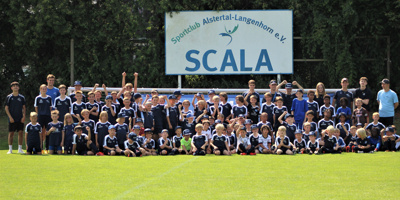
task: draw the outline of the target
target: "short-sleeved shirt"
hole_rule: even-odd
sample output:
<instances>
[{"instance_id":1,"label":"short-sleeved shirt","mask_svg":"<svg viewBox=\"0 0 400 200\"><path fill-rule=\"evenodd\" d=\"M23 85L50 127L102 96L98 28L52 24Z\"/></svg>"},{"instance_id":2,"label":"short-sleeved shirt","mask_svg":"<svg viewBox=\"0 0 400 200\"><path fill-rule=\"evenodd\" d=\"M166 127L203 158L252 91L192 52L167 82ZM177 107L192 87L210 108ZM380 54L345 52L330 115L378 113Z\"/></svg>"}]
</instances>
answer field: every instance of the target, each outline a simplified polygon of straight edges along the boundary
<instances>
[{"instance_id":1,"label":"short-sleeved shirt","mask_svg":"<svg viewBox=\"0 0 400 200\"><path fill-rule=\"evenodd\" d=\"M394 115L394 104L397 103L398 103L398 97L396 93L392 90L390 90L387 92L383 91L385 90L381 90L378 92L377 99L380 103L379 106L379 111L380 117L393 117Z\"/></svg>"},{"instance_id":2,"label":"short-sleeved shirt","mask_svg":"<svg viewBox=\"0 0 400 200\"><path fill-rule=\"evenodd\" d=\"M268 146L269 143L271 143L271 136L269 135L266 136L268 137L264 137L263 135L260 135L259 138L259 144L261 144L268 149L269 149Z\"/></svg>"},{"instance_id":3,"label":"short-sleeved shirt","mask_svg":"<svg viewBox=\"0 0 400 200\"><path fill-rule=\"evenodd\" d=\"M268 121L272 123L273 123L273 110L275 106L272 102L269 106L267 103L263 103L260 110L260 114L264 113L264 112L268 114Z\"/></svg>"},{"instance_id":4,"label":"short-sleeved shirt","mask_svg":"<svg viewBox=\"0 0 400 200\"><path fill-rule=\"evenodd\" d=\"M313 142L310 141L312 140L308 141L307 146L307 148L314 149L319 148L319 141L317 140L315 140L313 144Z\"/></svg>"},{"instance_id":5,"label":"short-sleeved shirt","mask_svg":"<svg viewBox=\"0 0 400 200\"><path fill-rule=\"evenodd\" d=\"M12 94L11 94L7 96L6 101L6 106L8 106L9 111L11 115L15 122L20 121L22 121L21 120L23 116L23 107L26 103L25 98L23 95L19 94L16 96L15 96Z\"/></svg>"},{"instance_id":6,"label":"short-sleeved shirt","mask_svg":"<svg viewBox=\"0 0 400 200\"><path fill-rule=\"evenodd\" d=\"M213 144L216 146L220 149L225 149L225 142L227 142L227 138L223 135L219 136L216 134L215 134L212 136Z\"/></svg>"},{"instance_id":7,"label":"short-sleeved shirt","mask_svg":"<svg viewBox=\"0 0 400 200\"><path fill-rule=\"evenodd\" d=\"M113 136L115 137L110 137L110 135L107 135L106 137L105 135L103 147L116 148L118 146L118 142L117 137Z\"/></svg>"},{"instance_id":8,"label":"short-sleeved shirt","mask_svg":"<svg viewBox=\"0 0 400 200\"><path fill-rule=\"evenodd\" d=\"M59 97L56 97L54 101L53 108L54 108L59 111L59 119L60 121L64 121L65 114L70 113L71 106L72 104L70 98L66 96L64 99L61 99L60 95Z\"/></svg>"},{"instance_id":9,"label":"short-sleeved shirt","mask_svg":"<svg viewBox=\"0 0 400 200\"><path fill-rule=\"evenodd\" d=\"M366 128L366 129L371 131L373 127L374 128L375 127L379 129L380 130L387 128L380 122L379 122L376 124L375 124L372 122L368 124Z\"/></svg>"},{"instance_id":10,"label":"short-sleeved shirt","mask_svg":"<svg viewBox=\"0 0 400 200\"><path fill-rule=\"evenodd\" d=\"M192 137L192 143L196 146L194 147L199 148L205 144L208 140L207 136L205 135L197 135L197 134Z\"/></svg>"},{"instance_id":11,"label":"short-sleeved shirt","mask_svg":"<svg viewBox=\"0 0 400 200\"><path fill-rule=\"evenodd\" d=\"M228 116L231 115L232 105L228 102L224 103L226 104L221 104L222 110L222 114L223 114L225 119L227 119Z\"/></svg>"},{"instance_id":12,"label":"short-sleeved shirt","mask_svg":"<svg viewBox=\"0 0 400 200\"><path fill-rule=\"evenodd\" d=\"M358 123L362 123L363 127L366 122L367 122L368 112L364 107L359 108L361 109L354 109L353 114L353 116L352 116L356 124Z\"/></svg>"},{"instance_id":13,"label":"short-sleeved shirt","mask_svg":"<svg viewBox=\"0 0 400 200\"><path fill-rule=\"evenodd\" d=\"M233 118L234 118L238 117L240 114L244 114L242 115L247 116L247 107L244 105L240 106L237 105L233 106L233 107L231 112L233 116Z\"/></svg>"},{"instance_id":14,"label":"short-sleeved shirt","mask_svg":"<svg viewBox=\"0 0 400 200\"><path fill-rule=\"evenodd\" d=\"M290 140L289 137L285 136L283 139L283 144L288 146L290 144ZM278 146L281 142L282 138L279 136L278 136L275 141L275 145Z\"/></svg>"},{"instance_id":15,"label":"short-sleeved shirt","mask_svg":"<svg viewBox=\"0 0 400 200\"><path fill-rule=\"evenodd\" d=\"M180 142L181 144L181 150L184 145L186 149L188 152L191 148L191 143L192 139L190 138L187 140L184 139L186 138L182 138Z\"/></svg>"},{"instance_id":16,"label":"short-sleeved shirt","mask_svg":"<svg viewBox=\"0 0 400 200\"><path fill-rule=\"evenodd\" d=\"M50 122L47 127L47 131L48 131L53 127L56 129L50 133L49 138L49 145L52 146L60 146L61 140L62 142L62 137L63 123L59 121L59 122L56 123Z\"/></svg>"},{"instance_id":17,"label":"short-sleeved shirt","mask_svg":"<svg viewBox=\"0 0 400 200\"><path fill-rule=\"evenodd\" d=\"M134 141L132 142L134 143L130 143L129 140L125 140L127 141L124 141L124 145L125 149L128 149L132 151L136 151L139 147L140 149L140 146L138 142Z\"/></svg>"},{"instance_id":18,"label":"short-sleeved shirt","mask_svg":"<svg viewBox=\"0 0 400 200\"><path fill-rule=\"evenodd\" d=\"M79 151L83 151L87 150L87 146L86 145L88 140L86 139L87 135L83 133L80 136L76 134L73 135L73 139L72 144L75 145L76 145L76 150Z\"/></svg>"},{"instance_id":19,"label":"short-sleeved shirt","mask_svg":"<svg viewBox=\"0 0 400 200\"><path fill-rule=\"evenodd\" d=\"M336 145L337 143L338 145L338 139L334 136L329 137L328 135L325 135L324 140L324 147L328 148L329 149L333 149Z\"/></svg>"},{"instance_id":20,"label":"short-sleeved shirt","mask_svg":"<svg viewBox=\"0 0 400 200\"><path fill-rule=\"evenodd\" d=\"M176 148L180 148L181 146L181 141L183 138L183 136L182 135L178 137L176 134L174 137L173 135L172 141L175 145Z\"/></svg>"},{"instance_id":21,"label":"short-sleeved shirt","mask_svg":"<svg viewBox=\"0 0 400 200\"><path fill-rule=\"evenodd\" d=\"M283 99L283 103L285 107L286 106L288 110L289 113L291 113L291 110L293 101L296 97L296 95L294 94L288 94L282 93L281 95Z\"/></svg>"},{"instance_id":22,"label":"short-sleeved shirt","mask_svg":"<svg viewBox=\"0 0 400 200\"><path fill-rule=\"evenodd\" d=\"M301 121L302 123L305 117L305 114L308 110L308 105L307 101L303 99L304 100L299 100L296 98L294 99L293 100L291 110L294 111L294 119L297 121Z\"/></svg>"},{"instance_id":23,"label":"short-sleeved shirt","mask_svg":"<svg viewBox=\"0 0 400 200\"><path fill-rule=\"evenodd\" d=\"M253 124L257 124L259 121L260 109L258 105L252 106L254 105L248 104L247 108L249 115L248 119L251 119Z\"/></svg>"},{"instance_id":24,"label":"short-sleeved shirt","mask_svg":"<svg viewBox=\"0 0 400 200\"><path fill-rule=\"evenodd\" d=\"M51 114L52 100L50 96L43 97L40 95L35 98L34 108L35 107L39 108L38 109L38 115L47 116L51 116Z\"/></svg>"},{"instance_id":25,"label":"short-sleeved shirt","mask_svg":"<svg viewBox=\"0 0 400 200\"><path fill-rule=\"evenodd\" d=\"M87 108L90 112L93 108L95 108L95 112L99 113L100 107L95 101L92 105L90 102L87 102L86 105L86 110ZM98 121L99 117L100 116L96 116L91 114L90 113L89 118L95 121L96 122Z\"/></svg>"},{"instance_id":26,"label":"short-sleeved shirt","mask_svg":"<svg viewBox=\"0 0 400 200\"><path fill-rule=\"evenodd\" d=\"M69 95L71 96L69 96L72 102L73 103L77 101L77 98L76 100L75 95L77 94L73 93L71 94ZM84 102L87 102L86 96L83 94L82 95L82 100L80 101Z\"/></svg>"},{"instance_id":27,"label":"short-sleeved shirt","mask_svg":"<svg viewBox=\"0 0 400 200\"><path fill-rule=\"evenodd\" d=\"M155 149L155 141L152 139L150 139L150 140L144 147L144 148L151 149ZM146 137L143 141L143 145L148 139Z\"/></svg>"},{"instance_id":28,"label":"short-sleeved shirt","mask_svg":"<svg viewBox=\"0 0 400 200\"><path fill-rule=\"evenodd\" d=\"M357 89L356 89L355 93L354 98L362 98L360 99L364 100L366 99L371 100L372 96L371 90L368 88L364 88L366 89L362 90L359 88ZM370 107L369 104L362 104L362 108L363 107L368 111L370 111Z\"/></svg>"},{"instance_id":29,"label":"short-sleeved shirt","mask_svg":"<svg viewBox=\"0 0 400 200\"><path fill-rule=\"evenodd\" d=\"M351 108L352 107L351 103L353 100L353 93L352 93L348 91L339 90L337 91L336 92L333 98L334 99L336 99L336 103L335 108L339 108L340 106L340 99L344 97L348 99L348 103L347 107Z\"/></svg>"},{"instance_id":30,"label":"short-sleeved shirt","mask_svg":"<svg viewBox=\"0 0 400 200\"><path fill-rule=\"evenodd\" d=\"M54 102L56 98L56 97L60 96L60 93L58 88L54 87L51 89L47 88L47 90L46 94L52 98L52 102Z\"/></svg>"},{"instance_id":31,"label":"short-sleeved shirt","mask_svg":"<svg viewBox=\"0 0 400 200\"><path fill-rule=\"evenodd\" d=\"M249 92L250 91L245 91L247 92L243 93L243 97L245 97L245 99L250 105L250 98L252 95L256 96L257 101L256 104L259 105L260 99L259 101L260 97L260 96L258 92L255 92L251 94L246 98L246 97Z\"/></svg>"},{"instance_id":32,"label":"short-sleeved shirt","mask_svg":"<svg viewBox=\"0 0 400 200\"><path fill-rule=\"evenodd\" d=\"M332 111L331 113L331 117L335 117L336 116L335 107L334 108L331 104L329 107L327 107L324 105L323 104L320 108L319 114L322 118L324 115L324 113L326 109L330 109Z\"/></svg>"},{"instance_id":33,"label":"short-sleeved shirt","mask_svg":"<svg viewBox=\"0 0 400 200\"><path fill-rule=\"evenodd\" d=\"M277 107L279 106L275 106L273 109L273 113L275 116L275 124L278 124L279 123L278 118L286 111L288 112L287 108L285 107L287 106L283 106L280 108Z\"/></svg>"},{"instance_id":34,"label":"short-sleeved shirt","mask_svg":"<svg viewBox=\"0 0 400 200\"><path fill-rule=\"evenodd\" d=\"M27 138L27 145L38 144L40 144L40 135L42 131L42 128L40 124L38 123L37 122L34 126L32 123L28 123L25 129L25 133L28 133Z\"/></svg>"},{"instance_id":35,"label":"short-sleeved shirt","mask_svg":"<svg viewBox=\"0 0 400 200\"><path fill-rule=\"evenodd\" d=\"M127 108L124 107L120 109L120 113L124 113L125 115L125 123L129 125L129 119L131 116L132 120L134 118L136 118L136 114L135 110L131 107Z\"/></svg>"},{"instance_id":36,"label":"short-sleeved shirt","mask_svg":"<svg viewBox=\"0 0 400 200\"><path fill-rule=\"evenodd\" d=\"M295 134L296 128L297 130L296 124L289 125L286 121L283 121L282 125L286 127L286 136L289 137L290 141L293 142L295 138Z\"/></svg>"},{"instance_id":37,"label":"short-sleeved shirt","mask_svg":"<svg viewBox=\"0 0 400 200\"><path fill-rule=\"evenodd\" d=\"M321 119L318 123L318 130L320 133L322 129L323 130L327 129L327 127L331 125L334 126L335 126L335 124L332 120L328 120L328 121L324 119Z\"/></svg>"},{"instance_id":38,"label":"short-sleeved shirt","mask_svg":"<svg viewBox=\"0 0 400 200\"><path fill-rule=\"evenodd\" d=\"M76 114L74 115L78 114L81 115L81 111L84 109L86 109L86 104L82 102L79 104L76 102L74 102L71 107L71 114Z\"/></svg>"},{"instance_id":39,"label":"short-sleeved shirt","mask_svg":"<svg viewBox=\"0 0 400 200\"><path fill-rule=\"evenodd\" d=\"M337 127L340 131L340 137L344 138L348 135L346 135L346 131L344 130L347 130L349 134L350 129L350 125L349 123L345 123L342 125L341 123L337 123L339 124L336 124L336 129Z\"/></svg>"},{"instance_id":40,"label":"short-sleeved shirt","mask_svg":"<svg viewBox=\"0 0 400 200\"><path fill-rule=\"evenodd\" d=\"M111 124L111 123L107 121L108 122L103 123L101 122L97 122L95 126L94 133L95 134L97 134L98 139L98 143L101 144L103 144L103 141L106 135L108 135L108 128Z\"/></svg>"},{"instance_id":41,"label":"short-sleeved shirt","mask_svg":"<svg viewBox=\"0 0 400 200\"><path fill-rule=\"evenodd\" d=\"M301 139L300 143L296 138L294 141L294 146L299 149L302 149L307 147L307 145L304 139Z\"/></svg>"},{"instance_id":42,"label":"short-sleeved shirt","mask_svg":"<svg viewBox=\"0 0 400 200\"><path fill-rule=\"evenodd\" d=\"M106 105L104 105L101 109L101 111L106 111L108 115L108 121L113 124L116 123L116 119L115 116L112 115L111 109L114 111L114 114L115 112L117 116L116 109L114 105L111 105L111 108L109 107Z\"/></svg>"},{"instance_id":43,"label":"short-sleeved shirt","mask_svg":"<svg viewBox=\"0 0 400 200\"><path fill-rule=\"evenodd\" d=\"M319 114L319 110L320 108L318 102L315 101L311 102L307 101L308 109L307 111L312 110L314 112L314 116L313 121L315 122L317 121L317 117Z\"/></svg>"}]
</instances>

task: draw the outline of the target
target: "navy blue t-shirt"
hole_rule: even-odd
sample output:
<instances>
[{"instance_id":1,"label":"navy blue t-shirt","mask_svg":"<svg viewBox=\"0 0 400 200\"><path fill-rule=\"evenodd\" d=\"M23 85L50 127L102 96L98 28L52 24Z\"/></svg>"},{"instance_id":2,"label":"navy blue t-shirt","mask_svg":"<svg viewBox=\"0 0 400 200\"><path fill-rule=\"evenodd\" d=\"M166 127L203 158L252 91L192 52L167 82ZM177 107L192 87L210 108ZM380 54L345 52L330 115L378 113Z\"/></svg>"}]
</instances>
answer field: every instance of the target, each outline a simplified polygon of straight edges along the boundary
<instances>
[{"instance_id":1,"label":"navy blue t-shirt","mask_svg":"<svg viewBox=\"0 0 400 200\"><path fill-rule=\"evenodd\" d=\"M66 96L64 99L62 99L59 97L56 98L53 105L54 108L59 111L59 121L64 121L65 114L70 113L71 106L72 104L70 98Z\"/></svg>"},{"instance_id":2,"label":"navy blue t-shirt","mask_svg":"<svg viewBox=\"0 0 400 200\"><path fill-rule=\"evenodd\" d=\"M7 96L6 101L6 107L7 105L11 116L14 120L14 122L18 122L22 120L23 114L23 107L26 103L25 98L23 95L19 94L16 96L15 96L12 94L11 94Z\"/></svg>"},{"instance_id":3,"label":"navy blue t-shirt","mask_svg":"<svg viewBox=\"0 0 400 200\"><path fill-rule=\"evenodd\" d=\"M39 95L35 99L34 107L37 107L38 109L38 115L41 116L51 116L51 114L52 100L50 96L43 97Z\"/></svg>"}]
</instances>

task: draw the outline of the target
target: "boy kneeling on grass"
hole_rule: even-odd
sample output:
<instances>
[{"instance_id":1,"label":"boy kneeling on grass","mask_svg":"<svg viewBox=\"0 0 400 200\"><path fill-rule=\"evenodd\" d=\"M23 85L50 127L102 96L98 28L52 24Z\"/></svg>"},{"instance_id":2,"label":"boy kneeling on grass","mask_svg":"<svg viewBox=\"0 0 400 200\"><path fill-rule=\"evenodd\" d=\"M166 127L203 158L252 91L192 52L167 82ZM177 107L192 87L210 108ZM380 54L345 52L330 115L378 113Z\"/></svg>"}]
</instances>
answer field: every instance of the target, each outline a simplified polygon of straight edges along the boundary
<instances>
[{"instance_id":1,"label":"boy kneeling on grass","mask_svg":"<svg viewBox=\"0 0 400 200\"><path fill-rule=\"evenodd\" d=\"M326 130L327 134L326 134L322 137L321 138L320 144L323 143L323 146L320 148L319 153L319 154L326 153L341 153L340 149L339 151L338 139L333 135L335 131L335 128L331 125L329 126L328 126Z\"/></svg>"},{"instance_id":2,"label":"boy kneeling on grass","mask_svg":"<svg viewBox=\"0 0 400 200\"><path fill-rule=\"evenodd\" d=\"M79 125L77 125L74 129L75 133L73 137L73 140L72 145L73 143L72 151L72 155L75 155L75 151L76 151L78 155L93 155L99 152L95 144L93 143L92 142L90 137L91 137L90 127L86 126L86 129L88 133L88 135L82 133L83 127Z\"/></svg>"},{"instance_id":3,"label":"boy kneeling on grass","mask_svg":"<svg viewBox=\"0 0 400 200\"><path fill-rule=\"evenodd\" d=\"M194 153L193 154L194 156L199 155L203 155L203 156L207 153L205 152L207 145L208 141L207 136L202 134L203 129L203 125L201 124L197 124L195 129L197 134L192 137L192 143L191 143L193 150Z\"/></svg>"},{"instance_id":4,"label":"boy kneeling on grass","mask_svg":"<svg viewBox=\"0 0 400 200\"><path fill-rule=\"evenodd\" d=\"M190 137L191 133L189 129L185 129L183 132L183 136L184 136L181 140L181 142L180 140L182 152L184 152L186 155L193 154L191 143L192 143L192 139Z\"/></svg>"},{"instance_id":5,"label":"boy kneeling on grass","mask_svg":"<svg viewBox=\"0 0 400 200\"><path fill-rule=\"evenodd\" d=\"M286 127L284 126L280 126L278 129L278 135L276 138L276 143L275 141L276 149L276 154L280 155L282 154L293 155L293 146L290 141L289 137L286 136Z\"/></svg>"},{"instance_id":6,"label":"boy kneeling on grass","mask_svg":"<svg viewBox=\"0 0 400 200\"><path fill-rule=\"evenodd\" d=\"M215 156L216 155L230 155L230 151L228 143L228 139L222 134L225 128L224 125L220 124L219 123L216 127L216 134L214 134L211 140L210 144L213 148Z\"/></svg>"},{"instance_id":7,"label":"boy kneeling on grass","mask_svg":"<svg viewBox=\"0 0 400 200\"><path fill-rule=\"evenodd\" d=\"M144 149L140 147L139 143L137 141L137 134L132 132L128 134L128 141L127 139L124 143L125 149L126 150L122 152L124 152L125 156L130 157L140 157L147 154L145 150Z\"/></svg>"},{"instance_id":8,"label":"boy kneeling on grass","mask_svg":"<svg viewBox=\"0 0 400 200\"><path fill-rule=\"evenodd\" d=\"M246 126L245 128L242 124L236 132L237 136L237 153L241 155L256 155L254 147L251 145L250 140L246 135Z\"/></svg>"}]
</instances>

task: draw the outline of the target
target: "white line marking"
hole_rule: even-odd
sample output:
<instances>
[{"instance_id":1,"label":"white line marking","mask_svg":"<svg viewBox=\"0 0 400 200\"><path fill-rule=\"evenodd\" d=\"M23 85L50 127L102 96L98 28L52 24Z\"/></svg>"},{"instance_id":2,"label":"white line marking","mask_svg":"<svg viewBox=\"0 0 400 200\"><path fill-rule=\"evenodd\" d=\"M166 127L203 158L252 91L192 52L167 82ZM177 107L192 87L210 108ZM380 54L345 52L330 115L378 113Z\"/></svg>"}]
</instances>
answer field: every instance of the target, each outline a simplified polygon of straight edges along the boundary
<instances>
[{"instance_id":1,"label":"white line marking","mask_svg":"<svg viewBox=\"0 0 400 200\"><path fill-rule=\"evenodd\" d=\"M139 189L160 178L170 173L176 169L180 168L188 163L193 161L199 157L195 156L193 158L174 167L173 167L167 171L143 183L125 191L125 192L116 197L115 199L120 199L122 198L133 191L137 189Z\"/></svg>"}]
</instances>

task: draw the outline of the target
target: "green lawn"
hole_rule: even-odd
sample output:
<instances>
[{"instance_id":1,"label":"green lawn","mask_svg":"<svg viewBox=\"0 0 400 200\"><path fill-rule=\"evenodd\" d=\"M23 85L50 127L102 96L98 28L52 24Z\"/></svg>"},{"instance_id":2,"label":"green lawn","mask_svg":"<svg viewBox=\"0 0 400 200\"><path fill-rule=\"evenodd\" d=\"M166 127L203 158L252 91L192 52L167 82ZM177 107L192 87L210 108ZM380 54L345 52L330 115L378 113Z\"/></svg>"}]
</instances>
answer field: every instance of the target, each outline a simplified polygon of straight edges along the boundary
<instances>
[{"instance_id":1,"label":"green lawn","mask_svg":"<svg viewBox=\"0 0 400 200\"><path fill-rule=\"evenodd\" d=\"M31 156L15 154L7 155L4 149L0 153L0 199L150 199L281 199L285 198L294 199L398 199L400 195L398 170L400 170L400 153L387 153L381 152L370 154L345 153L338 155L302 155L288 156L268 155L246 156L219 156L208 155L204 157L184 156L170 156L166 157L158 156L136 158L101 156Z\"/></svg>"}]
</instances>

